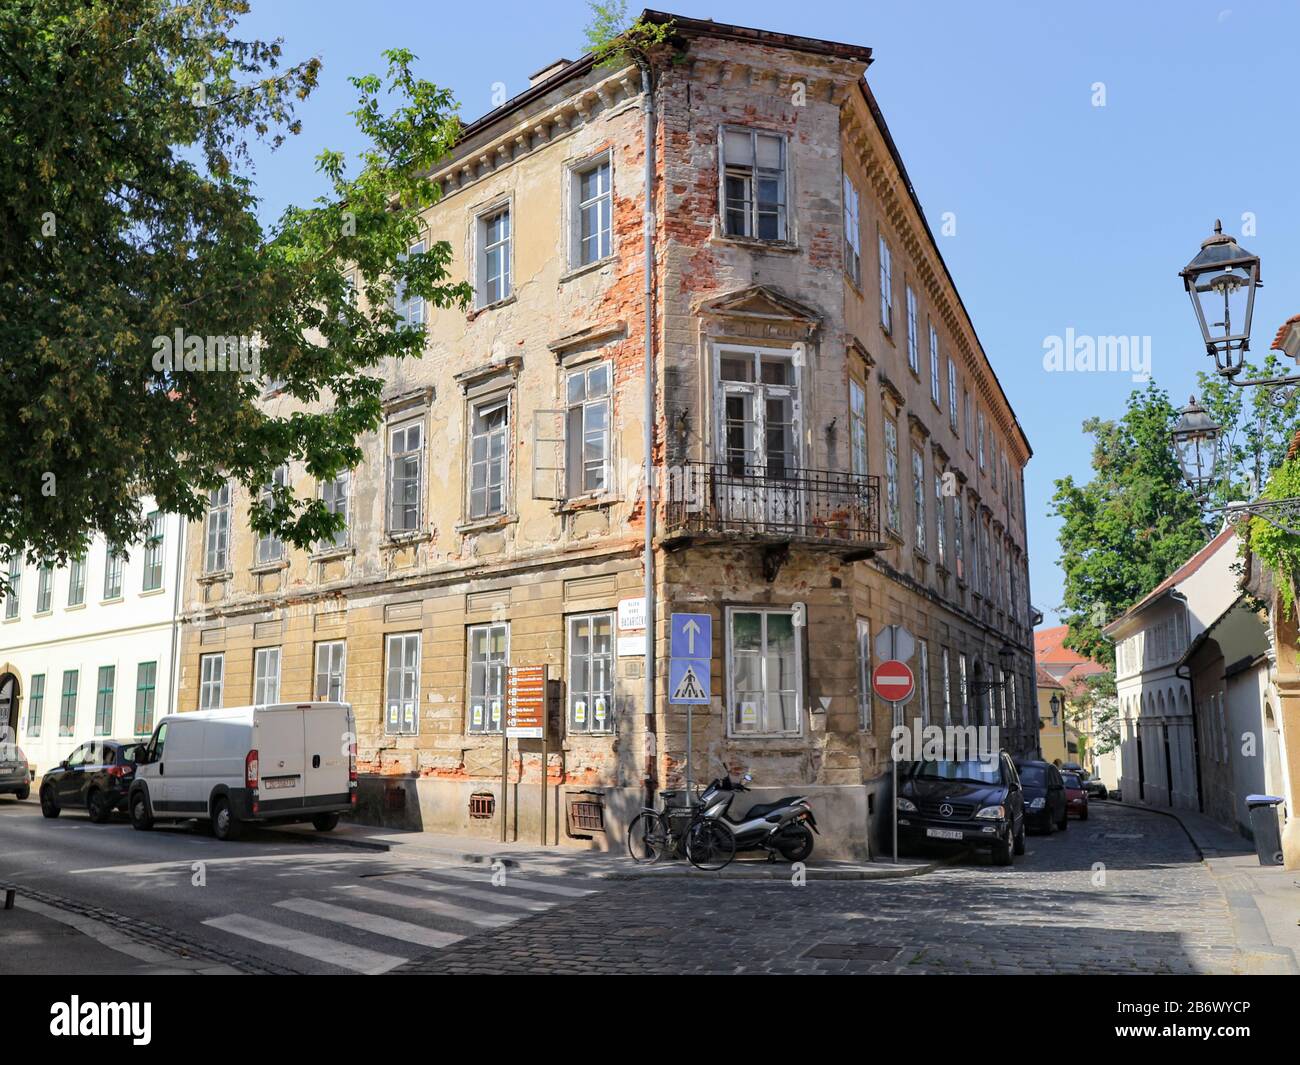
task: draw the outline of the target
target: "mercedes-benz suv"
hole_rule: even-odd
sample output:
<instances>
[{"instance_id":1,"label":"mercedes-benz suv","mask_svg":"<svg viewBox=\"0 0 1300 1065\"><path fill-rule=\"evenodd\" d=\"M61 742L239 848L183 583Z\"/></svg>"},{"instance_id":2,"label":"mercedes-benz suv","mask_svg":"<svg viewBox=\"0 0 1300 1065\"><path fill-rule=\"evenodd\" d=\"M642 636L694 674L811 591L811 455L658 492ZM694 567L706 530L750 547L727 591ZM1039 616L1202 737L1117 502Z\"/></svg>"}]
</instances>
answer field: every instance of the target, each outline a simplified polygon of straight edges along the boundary
<instances>
[{"instance_id":1,"label":"mercedes-benz suv","mask_svg":"<svg viewBox=\"0 0 1300 1065\"><path fill-rule=\"evenodd\" d=\"M931 845L954 845L989 849L994 865L1011 865L1013 855L1024 854L1025 826L1023 791L1014 764L1004 751L995 756L971 760L916 761L901 767L898 799L898 829L900 850L910 850Z\"/></svg>"}]
</instances>

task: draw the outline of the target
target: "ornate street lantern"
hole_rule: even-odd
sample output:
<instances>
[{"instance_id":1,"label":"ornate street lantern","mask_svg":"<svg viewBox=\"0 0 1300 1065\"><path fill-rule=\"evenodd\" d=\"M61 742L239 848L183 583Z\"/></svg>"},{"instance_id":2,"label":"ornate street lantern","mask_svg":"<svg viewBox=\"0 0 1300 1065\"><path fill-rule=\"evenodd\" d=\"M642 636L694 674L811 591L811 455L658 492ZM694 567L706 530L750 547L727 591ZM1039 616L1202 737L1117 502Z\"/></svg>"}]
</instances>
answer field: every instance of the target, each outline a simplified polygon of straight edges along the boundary
<instances>
[{"instance_id":1,"label":"ornate street lantern","mask_svg":"<svg viewBox=\"0 0 1300 1065\"><path fill-rule=\"evenodd\" d=\"M1235 238L1222 233L1221 221L1216 220L1214 233L1202 243L1200 252L1180 273L1194 308L1207 352L1215 358L1218 374L1231 378L1241 370L1249 343L1255 293L1260 283L1260 259L1238 245Z\"/></svg>"},{"instance_id":2,"label":"ornate street lantern","mask_svg":"<svg viewBox=\"0 0 1300 1065\"><path fill-rule=\"evenodd\" d=\"M1015 658L1015 648L1008 644L1004 644L998 652L999 665L1005 673L1010 673L1013 669Z\"/></svg>"},{"instance_id":3,"label":"ornate street lantern","mask_svg":"<svg viewBox=\"0 0 1300 1065\"><path fill-rule=\"evenodd\" d=\"M1219 440L1222 430L1192 396L1180 413L1180 418L1171 431L1173 447L1185 480L1199 499L1206 497L1217 476Z\"/></svg>"}]
</instances>

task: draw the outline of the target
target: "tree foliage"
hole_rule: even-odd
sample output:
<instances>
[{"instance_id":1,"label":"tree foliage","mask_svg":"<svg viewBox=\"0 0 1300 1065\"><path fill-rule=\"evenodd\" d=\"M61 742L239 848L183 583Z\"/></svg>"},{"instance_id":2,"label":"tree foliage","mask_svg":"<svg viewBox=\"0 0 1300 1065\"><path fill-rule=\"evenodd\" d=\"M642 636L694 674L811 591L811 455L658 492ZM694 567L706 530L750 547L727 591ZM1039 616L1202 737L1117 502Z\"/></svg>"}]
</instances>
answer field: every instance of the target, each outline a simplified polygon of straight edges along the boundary
<instances>
[{"instance_id":1,"label":"tree foliage","mask_svg":"<svg viewBox=\"0 0 1300 1065\"><path fill-rule=\"evenodd\" d=\"M1120 743L1119 714L1116 681L1113 673L1099 673L1084 676L1081 690L1077 690L1068 703L1070 723L1080 730L1090 729L1089 738L1096 755L1105 755L1116 749Z\"/></svg>"},{"instance_id":2,"label":"tree foliage","mask_svg":"<svg viewBox=\"0 0 1300 1065\"><path fill-rule=\"evenodd\" d=\"M629 19L626 0L589 0L590 20L584 32L588 50L596 56L598 65L608 66L624 62L629 58L649 60L670 50L675 28L671 20L661 22L648 20L642 15L633 20Z\"/></svg>"},{"instance_id":3,"label":"tree foliage","mask_svg":"<svg viewBox=\"0 0 1300 1065\"><path fill-rule=\"evenodd\" d=\"M386 75L352 78L359 100L353 116L368 144L351 176L342 154L325 150L316 160L331 192L309 206L292 208L265 231L259 222L249 147L258 140L273 148L301 128L294 110L318 83L318 59L283 66L282 43L239 39L236 24L248 5L237 0L0 0L0 188L0 398L7 415L0 427L0 547L59 562L82 553L96 531L119 545L139 541L144 529L138 498L151 494L163 510L195 518L203 514L207 491L229 477L257 490L283 462L300 461L315 478L328 478L360 461L357 436L379 426L382 362L423 352L424 328L400 329L390 302L396 284L435 307L464 305L469 286L449 281L450 248L443 242L406 257L419 232L419 212L436 199L429 171L460 129L450 95L413 75L411 52L390 50ZM339 527L318 499L299 500L286 488L252 514L253 527L303 547ZM168 341L198 337L203 360L161 361ZM228 337L258 356L231 369L213 369Z\"/></svg>"},{"instance_id":4,"label":"tree foliage","mask_svg":"<svg viewBox=\"0 0 1300 1065\"><path fill-rule=\"evenodd\" d=\"M1113 647L1101 629L1153 588L1207 541L1207 529L1196 501L1183 482L1168 434L1177 414L1166 393L1152 383L1130 395L1120 420L1087 419L1082 428L1093 438L1092 479L1081 485L1068 476L1056 482L1051 512L1063 520L1058 537L1066 586L1062 614L1070 629L1066 645L1093 660L1113 665Z\"/></svg>"}]
</instances>

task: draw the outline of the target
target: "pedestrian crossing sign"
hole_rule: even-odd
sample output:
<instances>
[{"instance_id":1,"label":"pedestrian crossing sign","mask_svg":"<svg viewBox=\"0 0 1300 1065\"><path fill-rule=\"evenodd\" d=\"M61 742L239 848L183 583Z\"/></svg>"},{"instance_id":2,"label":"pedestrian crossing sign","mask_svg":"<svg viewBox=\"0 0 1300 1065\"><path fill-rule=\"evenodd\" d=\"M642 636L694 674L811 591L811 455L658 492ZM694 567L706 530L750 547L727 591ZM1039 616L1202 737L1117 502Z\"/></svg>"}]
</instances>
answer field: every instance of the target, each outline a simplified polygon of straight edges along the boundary
<instances>
[{"instance_id":1,"label":"pedestrian crossing sign","mask_svg":"<svg viewBox=\"0 0 1300 1065\"><path fill-rule=\"evenodd\" d=\"M671 659L669 675L669 703L674 704L709 705L711 696L710 689L710 664L708 660L694 659Z\"/></svg>"}]
</instances>

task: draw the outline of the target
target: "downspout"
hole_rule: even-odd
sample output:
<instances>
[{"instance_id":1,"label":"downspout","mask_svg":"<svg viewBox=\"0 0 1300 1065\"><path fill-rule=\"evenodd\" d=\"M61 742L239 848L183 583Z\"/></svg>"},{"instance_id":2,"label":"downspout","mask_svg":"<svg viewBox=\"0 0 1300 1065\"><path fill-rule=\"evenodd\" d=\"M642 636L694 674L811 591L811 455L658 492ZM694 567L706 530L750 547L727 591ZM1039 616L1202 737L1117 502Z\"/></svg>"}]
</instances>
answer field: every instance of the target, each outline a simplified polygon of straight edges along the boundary
<instances>
[{"instance_id":1,"label":"downspout","mask_svg":"<svg viewBox=\"0 0 1300 1065\"><path fill-rule=\"evenodd\" d=\"M646 603L646 638L644 662L644 716L646 739L644 784L647 805L653 806L657 788L656 669L655 647L656 623L654 549L655 507L655 474L653 452L655 416L655 384L653 352L654 306L653 268L655 223L654 188L655 115L651 65L645 56L635 55L635 60L641 72L644 122L644 201L643 205L644 283L644 343L645 389L643 444L644 448L645 534L643 554L644 572L644 596Z\"/></svg>"},{"instance_id":2,"label":"downspout","mask_svg":"<svg viewBox=\"0 0 1300 1065\"><path fill-rule=\"evenodd\" d=\"M171 630L171 642L167 708L165 713L175 713L175 693L179 663L179 617L181 598L181 589L185 548L185 531L188 523L179 515L178 519L177 554L173 608Z\"/></svg>"}]
</instances>

